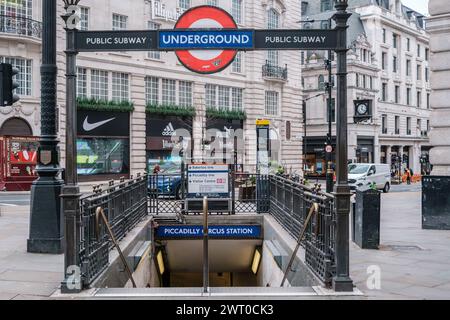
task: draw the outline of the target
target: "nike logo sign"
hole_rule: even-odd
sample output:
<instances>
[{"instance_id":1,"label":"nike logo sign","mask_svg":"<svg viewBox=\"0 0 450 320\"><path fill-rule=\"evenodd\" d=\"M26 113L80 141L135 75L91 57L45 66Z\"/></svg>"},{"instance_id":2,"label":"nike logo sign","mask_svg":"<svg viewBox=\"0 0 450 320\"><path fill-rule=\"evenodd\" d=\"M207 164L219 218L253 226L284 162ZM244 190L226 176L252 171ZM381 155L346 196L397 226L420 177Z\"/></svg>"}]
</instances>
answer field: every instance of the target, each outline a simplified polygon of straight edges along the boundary
<instances>
[{"instance_id":1,"label":"nike logo sign","mask_svg":"<svg viewBox=\"0 0 450 320\"><path fill-rule=\"evenodd\" d=\"M84 121L83 126L84 131L88 132L100 127L114 120L116 119L114 118L94 123L89 123L88 118L88 116L87 116Z\"/></svg>"}]
</instances>

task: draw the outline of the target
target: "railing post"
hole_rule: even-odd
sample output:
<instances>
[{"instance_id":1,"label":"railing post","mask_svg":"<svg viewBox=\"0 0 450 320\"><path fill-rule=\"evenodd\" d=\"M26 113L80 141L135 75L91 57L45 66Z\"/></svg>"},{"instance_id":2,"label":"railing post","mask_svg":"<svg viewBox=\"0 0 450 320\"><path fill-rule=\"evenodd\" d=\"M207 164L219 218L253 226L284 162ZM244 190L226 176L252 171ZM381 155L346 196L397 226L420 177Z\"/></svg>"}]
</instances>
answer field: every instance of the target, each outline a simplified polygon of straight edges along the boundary
<instances>
[{"instance_id":1,"label":"railing post","mask_svg":"<svg viewBox=\"0 0 450 320\"><path fill-rule=\"evenodd\" d=\"M208 293L209 289L209 261L208 242L209 238L208 225L208 198L205 196L203 200L203 213L204 217L203 226L203 293Z\"/></svg>"},{"instance_id":2,"label":"railing post","mask_svg":"<svg viewBox=\"0 0 450 320\"><path fill-rule=\"evenodd\" d=\"M346 10L348 6L347 0L337 0L335 5L337 12L333 17L336 22L337 37L338 41L337 58L337 153L337 183L334 189L336 200L336 275L333 280L333 287L335 291L342 292L349 292L353 291L353 283L349 275L349 237L350 189L348 183L348 167L347 114L347 29L347 21L351 15Z\"/></svg>"}]
</instances>

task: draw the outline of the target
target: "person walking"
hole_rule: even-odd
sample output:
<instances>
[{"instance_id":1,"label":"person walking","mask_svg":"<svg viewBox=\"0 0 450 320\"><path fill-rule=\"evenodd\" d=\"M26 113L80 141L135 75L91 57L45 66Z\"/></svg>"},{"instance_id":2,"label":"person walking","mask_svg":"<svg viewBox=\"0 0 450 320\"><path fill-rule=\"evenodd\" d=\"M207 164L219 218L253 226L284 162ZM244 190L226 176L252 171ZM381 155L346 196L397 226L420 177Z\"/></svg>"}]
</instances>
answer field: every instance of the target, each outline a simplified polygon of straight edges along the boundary
<instances>
[{"instance_id":1,"label":"person walking","mask_svg":"<svg viewBox=\"0 0 450 320\"><path fill-rule=\"evenodd\" d=\"M411 172L409 168L406 168L405 171L407 182L408 185L412 184L411 183Z\"/></svg>"}]
</instances>

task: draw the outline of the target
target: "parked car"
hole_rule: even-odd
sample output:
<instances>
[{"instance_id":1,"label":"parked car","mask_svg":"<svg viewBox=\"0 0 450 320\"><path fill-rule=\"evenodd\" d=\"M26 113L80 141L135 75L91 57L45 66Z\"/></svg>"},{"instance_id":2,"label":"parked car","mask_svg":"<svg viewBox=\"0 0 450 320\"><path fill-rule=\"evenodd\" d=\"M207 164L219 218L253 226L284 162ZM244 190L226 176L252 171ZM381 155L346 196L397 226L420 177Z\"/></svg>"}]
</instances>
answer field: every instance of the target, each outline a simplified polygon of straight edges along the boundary
<instances>
[{"instance_id":1,"label":"parked car","mask_svg":"<svg viewBox=\"0 0 450 320\"><path fill-rule=\"evenodd\" d=\"M178 199L182 199L182 193L181 166L180 162L172 161L159 161L151 164L149 161L149 172L153 172L152 164L154 166L159 165L160 169L159 174L150 174L148 180L148 194L156 194L159 196L163 196L172 197Z\"/></svg>"},{"instance_id":2,"label":"parked car","mask_svg":"<svg viewBox=\"0 0 450 320\"><path fill-rule=\"evenodd\" d=\"M362 164L354 163L348 165L349 179L349 184L352 190L358 189L363 190L369 189L372 184L375 184L378 190L383 190L384 193L388 193L390 191L391 183L391 177L390 166L387 164Z\"/></svg>"}]
</instances>

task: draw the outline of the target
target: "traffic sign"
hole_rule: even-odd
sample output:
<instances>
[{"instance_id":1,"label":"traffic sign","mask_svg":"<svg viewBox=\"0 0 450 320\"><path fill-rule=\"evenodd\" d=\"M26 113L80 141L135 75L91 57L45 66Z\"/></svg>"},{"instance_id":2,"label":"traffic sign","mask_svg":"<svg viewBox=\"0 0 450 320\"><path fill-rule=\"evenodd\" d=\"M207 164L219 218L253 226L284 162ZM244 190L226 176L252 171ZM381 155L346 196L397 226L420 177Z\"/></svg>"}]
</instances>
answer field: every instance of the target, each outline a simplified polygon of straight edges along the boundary
<instances>
[{"instance_id":1,"label":"traffic sign","mask_svg":"<svg viewBox=\"0 0 450 320\"><path fill-rule=\"evenodd\" d=\"M207 29L237 29L237 25L232 16L227 12L221 8L210 6L200 6L189 9L185 12L176 23L175 28L183 30L190 29L203 29L203 33ZM194 72L204 74L209 74L221 71L232 63L238 51L229 49L223 50L219 49L217 50L180 50L175 52L180 62L188 69ZM245 41L242 36L250 37L250 34L242 34L237 33L236 36L240 36L241 46ZM210 47L214 36L210 33L213 37L208 37L209 44L203 47ZM215 42L220 34L223 38L226 34L215 33Z\"/></svg>"}]
</instances>

